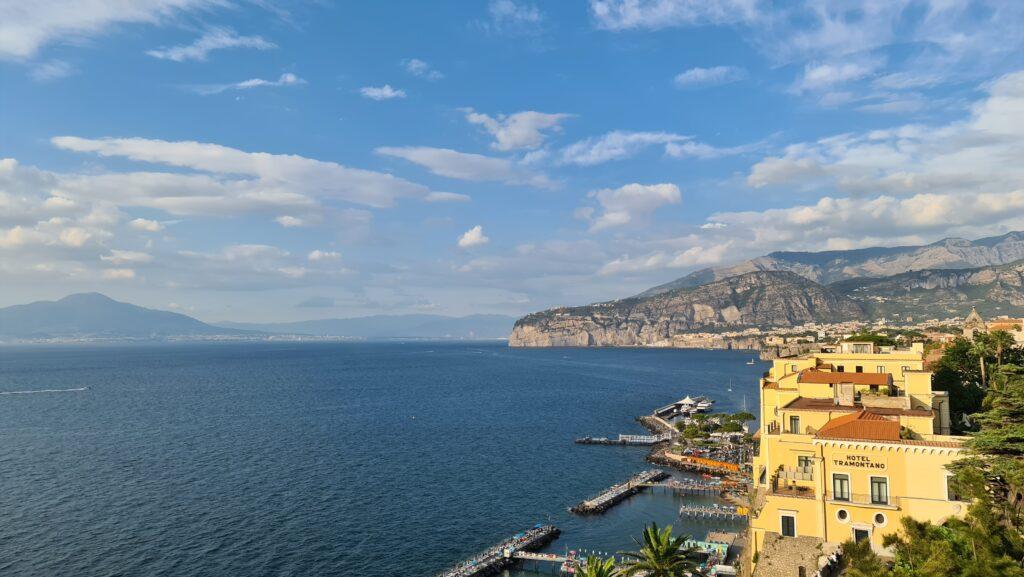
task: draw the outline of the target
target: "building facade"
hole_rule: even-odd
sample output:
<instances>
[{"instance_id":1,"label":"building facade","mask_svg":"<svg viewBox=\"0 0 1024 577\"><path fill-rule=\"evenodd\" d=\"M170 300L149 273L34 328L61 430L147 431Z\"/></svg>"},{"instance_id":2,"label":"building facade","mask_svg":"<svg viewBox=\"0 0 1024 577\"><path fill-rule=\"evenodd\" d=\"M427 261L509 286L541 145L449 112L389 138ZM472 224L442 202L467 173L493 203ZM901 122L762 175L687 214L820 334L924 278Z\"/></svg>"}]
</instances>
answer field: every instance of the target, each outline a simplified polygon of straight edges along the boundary
<instances>
[{"instance_id":1,"label":"building facade","mask_svg":"<svg viewBox=\"0 0 1024 577\"><path fill-rule=\"evenodd\" d=\"M950 516L965 514L967 505L950 491L946 466L960 455L962 438L951 436L948 393L931 390L932 374L925 370L923 345L915 345L908 350L877 346L871 343L841 343L835 349L794 358L777 359L761 381L759 447L753 462L755 501L751 516L752 559L756 559L768 534L819 539L824 544L837 544L849 539L870 540L874 549L884 555L883 536L898 530L903 516L940 523Z\"/></svg>"}]
</instances>

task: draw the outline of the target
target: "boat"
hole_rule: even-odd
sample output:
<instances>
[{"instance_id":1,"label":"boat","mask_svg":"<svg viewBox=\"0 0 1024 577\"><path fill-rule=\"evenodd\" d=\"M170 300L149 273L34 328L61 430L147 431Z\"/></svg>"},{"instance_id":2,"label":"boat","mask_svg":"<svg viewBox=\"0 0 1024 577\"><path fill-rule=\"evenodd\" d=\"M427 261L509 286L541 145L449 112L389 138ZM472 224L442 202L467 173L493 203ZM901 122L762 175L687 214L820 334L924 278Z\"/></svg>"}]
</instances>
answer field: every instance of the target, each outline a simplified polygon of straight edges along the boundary
<instances>
[{"instance_id":1,"label":"boat","mask_svg":"<svg viewBox=\"0 0 1024 577\"><path fill-rule=\"evenodd\" d=\"M755 360L752 358L745 364L750 365L755 365Z\"/></svg>"}]
</instances>

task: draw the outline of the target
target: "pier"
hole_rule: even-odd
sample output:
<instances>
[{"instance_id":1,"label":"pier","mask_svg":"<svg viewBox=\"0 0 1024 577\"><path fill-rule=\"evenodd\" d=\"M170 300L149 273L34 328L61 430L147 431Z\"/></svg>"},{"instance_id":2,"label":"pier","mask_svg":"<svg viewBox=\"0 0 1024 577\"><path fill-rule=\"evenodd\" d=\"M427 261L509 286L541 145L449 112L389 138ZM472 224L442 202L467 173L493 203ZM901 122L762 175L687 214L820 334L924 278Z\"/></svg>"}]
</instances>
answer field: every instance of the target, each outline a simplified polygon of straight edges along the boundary
<instances>
[{"instance_id":1,"label":"pier","mask_svg":"<svg viewBox=\"0 0 1024 577\"><path fill-rule=\"evenodd\" d=\"M595 498L583 501L570 509L572 513L584 515L603 513L613 506L643 489L651 483L662 480L668 477L668 473L656 469L652 469L638 474L623 483L612 486Z\"/></svg>"},{"instance_id":2,"label":"pier","mask_svg":"<svg viewBox=\"0 0 1024 577\"><path fill-rule=\"evenodd\" d=\"M684 504L679 511L680 516L702 519L712 519L739 520L747 518L747 508L739 507L716 505L688 505Z\"/></svg>"},{"instance_id":3,"label":"pier","mask_svg":"<svg viewBox=\"0 0 1024 577\"><path fill-rule=\"evenodd\" d=\"M617 438L612 439L604 437L585 437L576 439L574 443L581 444L604 445L620 445L643 446L650 446L659 443L672 440L672 435L668 433L659 435L627 435L619 434Z\"/></svg>"},{"instance_id":4,"label":"pier","mask_svg":"<svg viewBox=\"0 0 1024 577\"><path fill-rule=\"evenodd\" d=\"M560 530L555 526L538 524L530 530L520 533L441 573L436 577L481 577L495 574L508 567L519 560L555 561L542 553L535 556L526 556L531 552L548 544L559 536Z\"/></svg>"},{"instance_id":5,"label":"pier","mask_svg":"<svg viewBox=\"0 0 1024 577\"><path fill-rule=\"evenodd\" d=\"M645 483L644 486L655 488L662 488L677 491L685 494L706 495L719 495L728 491L732 491L739 488L738 484L730 481L708 482L704 482L695 480L691 481L679 481L674 479L670 479L662 482L657 482Z\"/></svg>"}]
</instances>

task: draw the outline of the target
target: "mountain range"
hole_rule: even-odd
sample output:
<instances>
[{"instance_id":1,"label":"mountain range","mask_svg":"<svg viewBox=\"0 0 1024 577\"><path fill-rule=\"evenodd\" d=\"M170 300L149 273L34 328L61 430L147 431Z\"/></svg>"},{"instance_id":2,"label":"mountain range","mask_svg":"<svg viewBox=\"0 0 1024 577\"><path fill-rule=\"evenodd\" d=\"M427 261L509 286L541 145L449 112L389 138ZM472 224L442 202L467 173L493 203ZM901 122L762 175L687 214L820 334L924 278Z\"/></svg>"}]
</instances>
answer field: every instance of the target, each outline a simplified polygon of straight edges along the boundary
<instances>
[{"instance_id":1,"label":"mountain range","mask_svg":"<svg viewBox=\"0 0 1024 577\"><path fill-rule=\"evenodd\" d=\"M817 252L777 252L735 265L700 270L629 298L583 306L557 308L528 315L518 320L508 343L512 346L627 346L663 343L686 332L712 332L751 327L778 328L798 326L808 322L828 323L852 320L898 319L905 320L965 316L974 306L985 316L1024 314L1024 233L1016 232L980 240L948 239L927 245Z\"/></svg>"},{"instance_id":2,"label":"mountain range","mask_svg":"<svg viewBox=\"0 0 1024 577\"><path fill-rule=\"evenodd\" d=\"M332 319L286 323L255 324L237 323L208 324L183 314L146 308L115 300L98 293L81 293L68 296L56 301L42 301L0 308L0 341L24 341L96 339L107 340L128 339L207 338L264 339L279 335L290 335L368 339L405 338L502 338L507 337L515 318L497 315L475 315L464 317L448 317L440 315L384 315L346 319Z\"/></svg>"}]
</instances>

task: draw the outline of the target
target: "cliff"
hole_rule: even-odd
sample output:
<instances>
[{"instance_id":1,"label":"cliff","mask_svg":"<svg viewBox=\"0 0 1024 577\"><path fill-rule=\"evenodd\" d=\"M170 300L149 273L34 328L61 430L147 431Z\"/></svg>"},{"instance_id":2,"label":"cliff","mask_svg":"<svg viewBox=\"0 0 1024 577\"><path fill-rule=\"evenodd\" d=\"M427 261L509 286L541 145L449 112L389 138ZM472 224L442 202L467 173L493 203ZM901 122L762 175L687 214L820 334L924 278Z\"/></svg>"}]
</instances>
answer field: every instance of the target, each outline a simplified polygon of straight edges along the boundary
<instances>
[{"instance_id":1,"label":"cliff","mask_svg":"<svg viewBox=\"0 0 1024 577\"><path fill-rule=\"evenodd\" d=\"M672 290L647 297L638 297L578 307L553 309L529 315L516 322L509 340L510 346L532 347L543 346L701 346L677 342L684 333L760 326L789 327L813 321L831 322L862 317L865 311L856 301L794 273L786 271L755 271L699 286ZM723 344L707 343L708 348L726 348L733 346L723 340Z\"/></svg>"}]
</instances>

